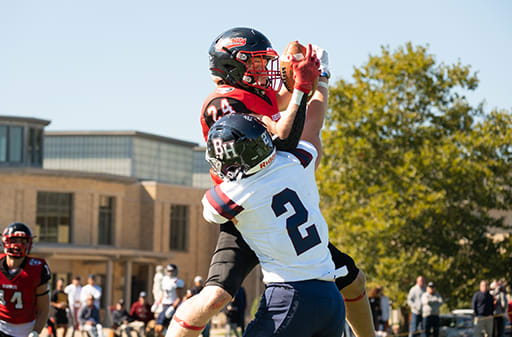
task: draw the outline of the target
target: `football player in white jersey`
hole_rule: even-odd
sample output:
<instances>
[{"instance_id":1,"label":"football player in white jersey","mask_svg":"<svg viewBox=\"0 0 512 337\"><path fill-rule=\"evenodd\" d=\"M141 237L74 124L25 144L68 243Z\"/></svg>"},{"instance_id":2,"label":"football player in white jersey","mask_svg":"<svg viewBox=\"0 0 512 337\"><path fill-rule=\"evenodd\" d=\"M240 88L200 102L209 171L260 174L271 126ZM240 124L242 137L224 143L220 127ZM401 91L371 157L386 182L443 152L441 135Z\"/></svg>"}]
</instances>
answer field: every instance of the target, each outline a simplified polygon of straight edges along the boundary
<instances>
[{"instance_id":1,"label":"football player in white jersey","mask_svg":"<svg viewBox=\"0 0 512 337\"><path fill-rule=\"evenodd\" d=\"M162 278L162 294L159 300L162 306L162 310L157 317L155 324L155 332L157 336L161 336L163 331L168 325L176 309L180 305L183 295L184 281L178 278L178 267L174 264L168 264L165 269L167 274Z\"/></svg>"},{"instance_id":2,"label":"football player in white jersey","mask_svg":"<svg viewBox=\"0 0 512 337\"><path fill-rule=\"evenodd\" d=\"M343 301L335 283L335 267L328 248L329 237L328 228L319 208L319 196L315 179L315 164L321 146L307 141L309 132L306 125L300 145L291 152L277 151L265 126L255 117L243 114L232 114L224 117L214 124L209 131L207 146L207 160L216 173L224 179L223 183L207 191L203 199L203 216L207 221L220 224L230 220L236 224L243 237L258 257L262 268L266 289L256 316L247 329L245 336L339 336L343 333L345 312Z\"/></svg>"}]
</instances>

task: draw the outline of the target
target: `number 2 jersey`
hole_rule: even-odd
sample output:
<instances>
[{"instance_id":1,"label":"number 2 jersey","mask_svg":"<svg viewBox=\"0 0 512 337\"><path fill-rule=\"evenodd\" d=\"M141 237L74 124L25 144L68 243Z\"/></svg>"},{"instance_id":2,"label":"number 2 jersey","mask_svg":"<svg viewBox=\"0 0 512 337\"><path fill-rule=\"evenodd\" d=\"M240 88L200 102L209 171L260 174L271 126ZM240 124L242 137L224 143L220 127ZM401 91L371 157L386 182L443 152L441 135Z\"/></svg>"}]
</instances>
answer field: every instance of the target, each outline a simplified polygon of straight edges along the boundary
<instances>
[{"instance_id":1,"label":"number 2 jersey","mask_svg":"<svg viewBox=\"0 0 512 337\"><path fill-rule=\"evenodd\" d=\"M297 149L291 152L277 151L273 162L267 167L254 175L235 181L224 182L207 191L202 200L204 218L209 222L221 224L236 217L238 222L236 227L259 259L263 273L264 283L298 281L314 279L334 280L334 265L328 247L328 226L319 209L319 196L315 179L315 162L317 151L313 145L301 140Z\"/></svg>"},{"instance_id":2,"label":"number 2 jersey","mask_svg":"<svg viewBox=\"0 0 512 337\"><path fill-rule=\"evenodd\" d=\"M27 256L16 273L10 274L7 268L5 254L0 254L0 321L8 323L0 325L0 330L8 334L10 333L4 330L11 324L22 324L34 321L36 317L36 290L39 286L48 282L51 276L49 268L44 259Z\"/></svg>"}]
</instances>

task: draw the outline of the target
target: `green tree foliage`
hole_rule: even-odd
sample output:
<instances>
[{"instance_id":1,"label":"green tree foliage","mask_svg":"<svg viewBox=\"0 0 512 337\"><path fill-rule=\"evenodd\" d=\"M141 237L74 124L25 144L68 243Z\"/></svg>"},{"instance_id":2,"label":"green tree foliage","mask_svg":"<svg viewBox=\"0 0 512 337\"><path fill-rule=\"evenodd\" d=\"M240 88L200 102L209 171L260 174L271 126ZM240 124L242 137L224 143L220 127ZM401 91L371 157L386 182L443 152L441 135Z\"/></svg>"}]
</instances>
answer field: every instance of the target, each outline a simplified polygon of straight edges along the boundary
<instances>
[{"instance_id":1,"label":"green tree foliage","mask_svg":"<svg viewBox=\"0 0 512 337\"><path fill-rule=\"evenodd\" d=\"M505 278L512 281L512 241L509 236L502 240L493 240L488 231L507 231L502 218L493 217L493 210L512 210L512 113L502 109L484 113L483 104L473 107L462 93L478 88L478 78L468 67L459 63L451 65L439 64L426 48L409 43L393 52L384 46L379 56L370 56L366 65L354 69L353 82L340 80L330 90L330 106L322 136L324 156L317 175L322 200L321 206L330 226L332 240L353 256L366 273L369 284L382 283L395 303L405 305L407 293L419 274L434 281L449 307L468 305L480 279Z\"/></svg>"}]
</instances>

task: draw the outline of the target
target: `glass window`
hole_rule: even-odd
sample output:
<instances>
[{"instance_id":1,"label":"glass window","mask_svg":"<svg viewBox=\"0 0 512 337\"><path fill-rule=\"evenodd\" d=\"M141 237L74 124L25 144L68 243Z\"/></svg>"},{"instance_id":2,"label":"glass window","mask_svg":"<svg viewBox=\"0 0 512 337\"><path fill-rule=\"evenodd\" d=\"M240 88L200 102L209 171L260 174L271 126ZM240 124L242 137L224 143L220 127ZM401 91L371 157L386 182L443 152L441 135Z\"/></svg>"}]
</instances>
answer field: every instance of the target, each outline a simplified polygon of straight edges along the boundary
<instances>
[{"instance_id":1,"label":"glass window","mask_svg":"<svg viewBox=\"0 0 512 337\"><path fill-rule=\"evenodd\" d=\"M10 127L9 134L9 162L21 162L23 157L22 158L23 144L23 127Z\"/></svg>"},{"instance_id":2,"label":"glass window","mask_svg":"<svg viewBox=\"0 0 512 337\"><path fill-rule=\"evenodd\" d=\"M29 131L27 151L29 160L31 166L42 166L42 145L43 141L42 136L42 130L35 128L30 128Z\"/></svg>"},{"instance_id":3,"label":"glass window","mask_svg":"<svg viewBox=\"0 0 512 337\"><path fill-rule=\"evenodd\" d=\"M71 233L72 205L72 201L73 197L72 193L38 192L37 195L36 233L37 234L36 241L45 242L70 243Z\"/></svg>"},{"instance_id":4,"label":"glass window","mask_svg":"<svg viewBox=\"0 0 512 337\"><path fill-rule=\"evenodd\" d=\"M33 153L34 163L38 165L38 166L42 166L43 160L43 130L41 129L36 129L35 132L35 139Z\"/></svg>"},{"instance_id":5,"label":"glass window","mask_svg":"<svg viewBox=\"0 0 512 337\"><path fill-rule=\"evenodd\" d=\"M6 162L7 160L7 126L0 126L0 162Z\"/></svg>"},{"instance_id":6,"label":"glass window","mask_svg":"<svg viewBox=\"0 0 512 337\"><path fill-rule=\"evenodd\" d=\"M171 205L170 224L170 249L174 250L187 251L187 234L188 224L189 210L189 206L185 205Z\"/></svg>"},{"instance_id":7,"label":"glass window","mask_svg":"<svg viewBox=\"0 0 512 337\"><path fill-rule=\"evenodd\" d=\"M114 243L115 206L115 198L106 196L100 196L99 215L99 219L98 226L99 224L98 235L98 244L107 245L113 245Z\"/></svg>"}]
</instances>

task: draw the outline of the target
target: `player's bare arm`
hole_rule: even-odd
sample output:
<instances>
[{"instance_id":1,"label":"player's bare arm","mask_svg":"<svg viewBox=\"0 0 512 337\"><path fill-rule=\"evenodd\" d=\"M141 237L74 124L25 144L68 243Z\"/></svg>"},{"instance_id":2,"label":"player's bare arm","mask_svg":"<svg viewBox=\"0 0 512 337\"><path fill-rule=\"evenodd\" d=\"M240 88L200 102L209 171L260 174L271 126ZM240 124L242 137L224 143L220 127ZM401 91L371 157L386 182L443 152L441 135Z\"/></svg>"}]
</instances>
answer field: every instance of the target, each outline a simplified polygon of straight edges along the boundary
<instances>
[{"instance_id":1,"label":"player's bare arm","mask_svg":"<svg viewBox=\"0 0 512 337\"><path fill-rule=\"evenodd\" d=\"M37 308L35 324L33 330L40 334L48 319L50 304L50 300L49 285L50 284L46 283L39 286L36 290L36 306Z\"/></svg>"}]
</instances>

